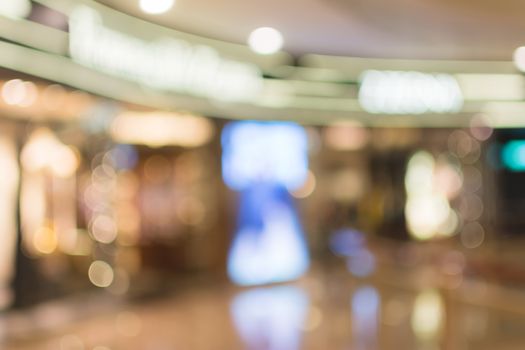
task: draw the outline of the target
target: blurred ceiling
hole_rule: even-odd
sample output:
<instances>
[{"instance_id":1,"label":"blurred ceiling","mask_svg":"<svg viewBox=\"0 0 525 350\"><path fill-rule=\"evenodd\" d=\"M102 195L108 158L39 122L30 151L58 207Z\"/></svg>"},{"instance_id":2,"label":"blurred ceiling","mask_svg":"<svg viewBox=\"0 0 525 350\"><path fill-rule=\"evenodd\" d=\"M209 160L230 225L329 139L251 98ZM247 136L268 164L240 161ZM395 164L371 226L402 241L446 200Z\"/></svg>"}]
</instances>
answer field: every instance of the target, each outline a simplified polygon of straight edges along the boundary
<instances>
[{"instance_id":1,"label":"blurred ceiling","mask_svg":"<svg viewBox=\"0 0 525 350\"><path fill-rule=\"evenodd\" d=\"M280 30L285 38L284 50L297 56L307 53L369 57L502 60L510 60L514 49L525 44L525 2L521 0L477 0L394 0L268 0L264 1L248 0L177 0L175 5L168 13L161 15L146 15L139 9L138 0L99 0L99 2L126 13L179 30L227 41L245 43L248 34L254 29L261 26L271 26Z\"/></svg>"}]
</instances>

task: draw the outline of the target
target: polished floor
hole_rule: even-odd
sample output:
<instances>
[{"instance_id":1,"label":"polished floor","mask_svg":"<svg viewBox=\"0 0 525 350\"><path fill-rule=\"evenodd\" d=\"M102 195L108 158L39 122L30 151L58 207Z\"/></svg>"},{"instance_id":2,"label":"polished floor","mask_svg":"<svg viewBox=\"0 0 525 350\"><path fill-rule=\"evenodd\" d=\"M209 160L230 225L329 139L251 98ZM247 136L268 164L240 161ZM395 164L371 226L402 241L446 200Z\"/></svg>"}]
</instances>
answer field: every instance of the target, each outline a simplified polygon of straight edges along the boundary
<instances>
[{"instance_id":1,"label":"polished floor","mask_svg":"<svg viewBox=\"0 0 525 350\"><path fill-rule=\"evenodd\" d=\"M374 270L357 277L338 263L314 266L308 276L294 283L258 288L237 288L227 284L199 284L174 290L169 296L131 303L98 294L85 302L65 304L56 303L31 314L11 313L3 316L3 350L162 350L166 349L195 350L247 349L251 350L354 349L361 350L386 349L453 349L500 350L525 348L525 290L490 282L478 277L471 277L460 272L453 255L445 266L420 264L405 266L379 263L374 266Z\"/></svg>"}]
</instances>

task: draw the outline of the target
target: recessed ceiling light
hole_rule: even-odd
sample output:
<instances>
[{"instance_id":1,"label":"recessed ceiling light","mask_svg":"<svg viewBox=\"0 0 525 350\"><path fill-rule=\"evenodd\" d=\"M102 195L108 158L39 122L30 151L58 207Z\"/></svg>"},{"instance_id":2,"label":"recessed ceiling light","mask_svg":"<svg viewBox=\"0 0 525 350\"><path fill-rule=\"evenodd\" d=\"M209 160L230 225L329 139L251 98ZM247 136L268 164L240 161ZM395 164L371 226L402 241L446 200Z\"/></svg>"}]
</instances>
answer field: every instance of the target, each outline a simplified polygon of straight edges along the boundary
<instances>
[{"instance_id":1,"label":"recessed ceiling light","mask_svg":"<svg viewBox=\"0 0 525 350\"><path fill-rule=\"evenodd\" d=\"M140 0L139 5L140 3L140 8L145 12L149 14L161 14L166 12L170 10L173 6L175 2L175 0Z\"/></svg>"},{"instance_id":2,"label":"recessed ceiling light","mask_svg":"<svg viewBox=\"0 0 525 350\"><path fill-rule=\"evenodd\" d=\"M283 38L280 32L273 28L269 27L262 27L253 31L249 36L248 43L252 50L260 54L271 54L275 53L281 49L283 45Z\"/></svg>"},{"instance_id":3,"label":"recessed ceiling light","mask_svg":"<svg viewBox=\"0 0 525 350\"><path fill-rule=\"evenodd\" d=\"M8 0L6 1L0 1L0 15L8 17L12 19L19 19L27 17L30 13L32 8L30 0Z\"/></svg>"},{"instance_id":4,"label":"recessed ceiling light","mask_svg":"<svg viewBox=\"0 0 525 350\"><path fill-rule=\"evenodd\" d=\"M516 49L513 56L514 62L517 68L521 71L525 71L525 46L523 46Z\"/></svg>"}]
</instances>

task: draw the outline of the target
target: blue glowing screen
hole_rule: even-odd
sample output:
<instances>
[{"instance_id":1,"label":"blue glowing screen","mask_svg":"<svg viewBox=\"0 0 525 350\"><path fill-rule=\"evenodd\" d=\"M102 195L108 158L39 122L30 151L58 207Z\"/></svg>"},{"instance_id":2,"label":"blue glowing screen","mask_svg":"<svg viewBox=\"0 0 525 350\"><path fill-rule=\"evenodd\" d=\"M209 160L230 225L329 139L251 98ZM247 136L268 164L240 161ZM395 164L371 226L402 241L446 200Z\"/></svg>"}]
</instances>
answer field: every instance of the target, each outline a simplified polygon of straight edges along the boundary
<instances>
[{"instance_id":1,"label":"blue glowing screen","mask_svg":"<svg viewBox=\"0 0 525 350\"><path fill-rule=\"evenodd\" d=\"M308 171L307 137L303 128L296 124L288 122L266 122L248 121L228 124L222 132L222 145L223 149L222 164L222 171L224 180L229 187L236 190L241 190L256 182L267 181L277 182L291 189L299 188L304 182Z\"/></svg>"},{"instance_id":2,"label":"blue glowing screen","mask_svg":"<svg viewBox=\"0 0 525 350\"><path fill-rule=\"evenodd\" d=\"M256 285L288 281L299 277L306 272L309 266L309 254L294 204L289 192L290 188L299 187L305 179L307 171L307 144L304 130L296 124L290 123L237 122L228 125L222 134L223 154L223 174L225 182L232 188L240 191L240 195L237 228L229 254L227 268L231 280L240 285Z\"/></svg>"},{"instance_id":3,"label":"blue glowing screen","mask_svg":"<svg viewBox=\"0 0 525 350\"><path fill-rule=\"evenodd\" d=\"M256 289L244 292L236 296L231 305L231 311L233 318L234 324L242 339L249 349L286 350L296 350L300 348L301 332L301 327L304 323L309 305L309 299L301 289L286 286L262 289Z\"/></svg>"},{"instance_id":4,"label":"blue glowing screen","mask_svg":"<svg viewBox=\"0 0 525 350\"><path fill-rule=\"evenodd\" d=\"M502 148L501 153L501 157L503 165L508 169L512 171L520 172L525 171L525 140L516 140L506 143Z\"/></svg>"},{"instance_id":5,"label":"blue glowing screen","mask_svg":"<svg viewBox=\"0 0 525 350\"><path fill-rule=\"evenodd\" d=\"M287 281L298 278L308 269L309 263L308 252L294 206L288 192L283 186L277 184L261 183L244 190L241 194L238 218L238 228L231 247L228 262L228 272L232 280L239 285L254 285Z\"/></svg>"}]
</instances>

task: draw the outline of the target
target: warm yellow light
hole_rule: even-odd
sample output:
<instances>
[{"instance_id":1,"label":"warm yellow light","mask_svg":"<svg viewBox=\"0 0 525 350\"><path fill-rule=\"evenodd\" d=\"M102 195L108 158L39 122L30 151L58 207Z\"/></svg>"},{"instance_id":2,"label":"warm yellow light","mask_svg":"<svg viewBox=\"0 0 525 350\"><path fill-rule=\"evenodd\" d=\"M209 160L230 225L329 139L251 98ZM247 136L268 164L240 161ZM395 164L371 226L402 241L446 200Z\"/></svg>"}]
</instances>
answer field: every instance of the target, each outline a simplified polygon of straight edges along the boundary
<instances>
[{"instance_id":1,"label":"warm yellow light","mask_svg":"<svg viewBox=\"0 0 525 350\"><path fill-rule=\"evenodd\" d=\"M12 300L12 293L9 286L10 286L15 270L15 259L16 253L17 231L16 215L17 207L17 195L19 180L19 171L15 146L14 141L3 135L0 139L0 168L2 172L2 179L0 182L0 247L0 311L8 306Z\"/></svg>"},{"instance_id":2,"label":"warm yellow light","mask_svg":"<svg viewBox=\"0 0 525 350\"><path fill-rule=\"evenodd\" d=\"M92 263L89 268L88 275L90 280L95 286L103 288L109 287L112 283L114 278L114 272L111 266L105 262L99 260Z\"/></svg>"},{"instance_id":3,"label":"warm yellow light","mask_svg":"<svg viewBox=\"0 0 525 350\"><path fill-rule=\"evenodd\" d=\"M50 254L54 252L57 247L57 240L56 233L51 229L47 227L42 227L34 234L33 239L33 243L34 247L39 253L46 254Z\"/></svg>"},{"instance_id":4,"label":"warm yellow light","mask_svg":"<svg viewBox=\"0 0 525 350\"><path fill-rule=\"evenodd\" d=\"M427 341L437 339L442 328L445 316L444 304L440 295L436 290L427 290L418 295L415 302L414 309L411 320L412 328L415 334L419 339Z\"/></svg>"},{"instance_id":5,"label":"warm yellow light","mask_svg":"<svg viewBox=\"0 0 525 350\"><path fill-rule=\"evenodd\" d=\"M50 164L53 174L59 177L66 178L73 176L78 168L79 162L77 154L73 148L65 145L61 145L56 148L52 156L53 158Z\"/></svg>"},{"instance_id":6,"label":"warm yellow light","mask_svg":"<svg viewBox=\"0 0 525 350\"><path fill-rule=\"evenodd\" d=\"M344 121L335 123L327 127L324 131L324 140L327 146L335 150L348 151L359 150L366 146L369 140L369 134L367 129L360 123L356 121Z\"/></svg>"},{"instance_id":7,"label":"warm yellow light","mask_svg":"<svg viewBox=\"0 0 525 350\"><path fill-rule=\"evenodd\" d=\"M459 223L457 215L450 207L449 199L457 195L461 187L461 178L457 171L448 164L436 163L432 155L427 152L421 151L413 155L408 164L405 179L405 186L407 194L407 199L405 207L405 215L409 232L415 239L426 240L439 236L449 236L455 234Z\"/></svg>"},{"instance_id":8,"label":"warm yellow light","mask_svg":"<svg viewBox=\"0 0 525 350\"><path fill-rule=\"evenodd\" d=\"M108 244L112 242L116 239L117 235L117 226L113 218L106 215L98 215L93 221L91 225L91 233L94 239L99 242L103 243Z\"/></svg>"},{"instance_id":9,"label":"warm yellow light","mask_svg":"<svg viewBox=\"0 0 525 350\"><path fill-rule=\"evenodd\" d=\"M433 174L435 162L431 154L425 151L421 151L413 155L407 166L407 173L405 179L405 184L406 190L409 195L416 195L422 193L430 193L433 189Z\"/></svg>"},{"instance_id":10,"label":"warm yellow light","mask_svg":"<svg viewBox=\"0 0 525 350\"><path fill-rule=\"evenodd\" d=\"M446 223L450 213L450 207L448 202L444 196L430 196L420 196L407 199L405 213L409 230L412 235L416 238L422 240L430 239L439 233L439 228Z\"/></svg>"},{"instance_id":11,"label":"warm yellow light","mask_svg":"<svg viewBox=\"0 0 525 350\"><path fill-rule=\"evenodd\" d=\"M45 226L46 217L47 203L45 184L45 179L42 174L24 173L22 180L20 199L20 211L23 241L27 251L31 252L35 251L33 239L35 234L42 226Z\"/></svg>"},{"instance_id":12,"label":"warm yellow light","mask_svg":"<svg viewBox=\"0 0 525 350\"><path fill-rule=\"evenodd\" d=\"M25 170L32 172L42 170L46 168L50 169L58 177L66 178L73 175L78 167L79 162L76 151L72 148L61 143L53 134L50 130L44 128L34 131L29 140L22 150L21 157L22 164Z\"/></svg>"},{"instance_id":13,"label":"warm yellow light","mask_svg":"<svg viewBox=\"0 0 525 350\"><path fill-rule=\"evenodd\" d=\"M114 120L111 129L111 134L114 139L119 142L133 144L142 144L153 147L158 147L170 145L189 147L198 147L210 141L213 135L213 126L211 122L205 118L182 114L163 112L158 112L149 113L127 112L120 115Z\"/></svg>"}]
</instances>

